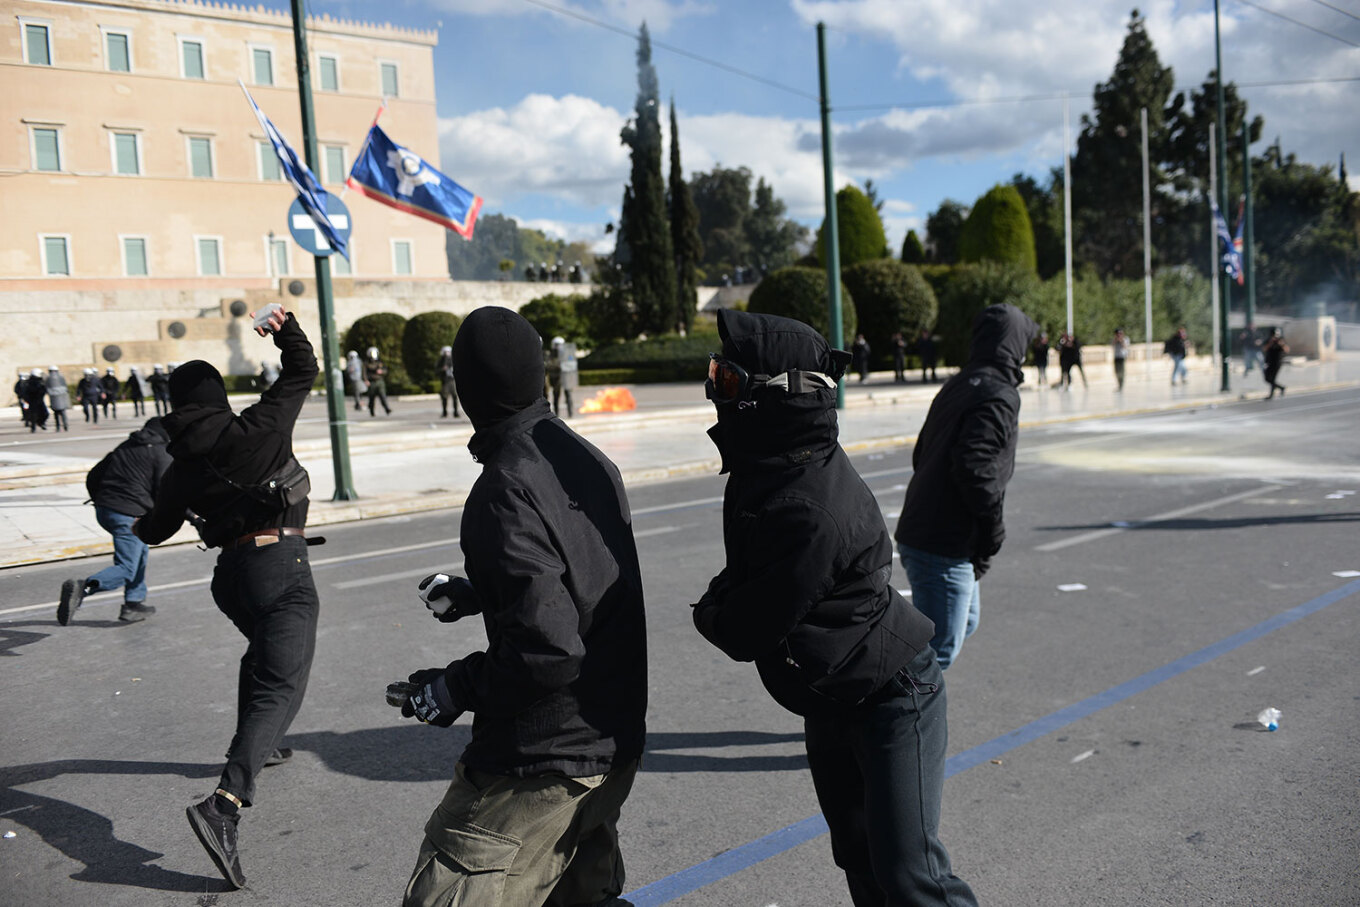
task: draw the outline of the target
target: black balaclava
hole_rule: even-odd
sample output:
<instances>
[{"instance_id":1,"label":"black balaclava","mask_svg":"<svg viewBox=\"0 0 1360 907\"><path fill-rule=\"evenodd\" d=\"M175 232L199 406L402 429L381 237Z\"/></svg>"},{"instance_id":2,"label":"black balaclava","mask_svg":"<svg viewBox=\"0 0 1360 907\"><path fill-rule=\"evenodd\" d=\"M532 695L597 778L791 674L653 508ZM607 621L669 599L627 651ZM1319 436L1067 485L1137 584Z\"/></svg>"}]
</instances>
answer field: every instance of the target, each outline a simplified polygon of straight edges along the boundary
<instances>
[{"instance_id":1,"label":"black balaclava","mask_svg":"<svg viewBox=\"0 0 1360 907\"><path fill-rule=\"evenodd\" d=\"M1012 304L999 304L986 307L974 319L969 365L988 363L1000 367L1017 387L1023 380L1022 367L1031 339L1039 333L1039 325Z\"/></svg>"},{"instance_id":2,"label":"black balaclava","mask_svg":"<svg viewBox=\"0 0 1360 907\"><path fill-rule=\"evenodd\" d=\"M176 409L196 404L209 408L229 409L225 385L219 372L214 366L204 360L192 360L175 369L169 377L169 390L172 407Z\"/></svg>"},{"instance_id":3,"label":"black balaclava","mask_svg":"<svg viewBox=\"0 0 1360 907\"><path fill-rule=\"evenodd\" d=\"M543 398L544 370L541 338L527 320L512 310L495 306L486 306L475 310L465 318L459 328L452 346L453 369L460 400L475 429L480 432L494 426Z\"/></svg>"}]
</instances>

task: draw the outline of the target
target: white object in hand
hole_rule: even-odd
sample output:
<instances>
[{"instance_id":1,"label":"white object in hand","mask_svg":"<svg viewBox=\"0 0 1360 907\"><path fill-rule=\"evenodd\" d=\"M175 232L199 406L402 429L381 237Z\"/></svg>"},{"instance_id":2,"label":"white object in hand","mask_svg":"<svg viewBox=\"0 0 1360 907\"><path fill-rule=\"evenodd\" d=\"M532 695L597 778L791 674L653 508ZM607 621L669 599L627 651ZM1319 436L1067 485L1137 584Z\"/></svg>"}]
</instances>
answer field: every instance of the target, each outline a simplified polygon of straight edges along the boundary
<instances>
[{"instance_id":1,"label":"white object in hand","mask_svg":"<svg viewBox=\"0 0 1360 907\"><path fill-rule=\"evenodd\" d=\"M263 328L272 332L272 328L268 326L269 319L274 313L283 309L282 305L278 303L270 303L256 312L253 322L253 328L259 329Z\"/></svg>"},{"instance_id":2,"label":"white object in hand","mask_svg":"<svg viewBox=\"0 0 1360 907\"><path fill-rule=\"evenodd\" d=\"M422 602L437 616L442 616L453 604L452 599L445 595L431 599L431 594L435 589L440 589L450 581L450 575L439 573L425 579L418 587L418 594Z\"/></svg>"}]
</instances>

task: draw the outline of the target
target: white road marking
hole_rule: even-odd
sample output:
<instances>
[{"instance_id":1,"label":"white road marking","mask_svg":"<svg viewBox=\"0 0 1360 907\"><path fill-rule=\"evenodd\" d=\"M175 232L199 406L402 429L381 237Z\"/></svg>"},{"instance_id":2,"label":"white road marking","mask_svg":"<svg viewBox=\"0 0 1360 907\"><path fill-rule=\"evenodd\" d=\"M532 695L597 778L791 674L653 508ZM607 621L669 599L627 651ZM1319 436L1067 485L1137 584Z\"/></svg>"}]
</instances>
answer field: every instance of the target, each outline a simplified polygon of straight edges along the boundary
<instances>
[{"instance_id":1,"label":"white road marking","mask_svg":"<svg viewBox=\"0 0 1360 907\"><path fill-rule=\"evenodd\" d=\"M1078 755L1071 759L1071 764L1077 764L1087 759L1095 754L1095 750L1088 750Z\"/></svg>"},{"instance_id":2,"label":"white road marking","mask_svg":"<svg viewBox=\"0 0 1360 907\"><path fill-rule=\"evenodd\" d=\"M1084 584L1080 583L1068 583L1066 584L1061 584L1057 586L1058 591L1067 592L1087 590L1088 587Z\"/></svg>"},{"instance_id":3,"label":"white road marking","mask_svg":"<svg viewBox=\"0 0 1360 907\"><path fill-rule=\"evenodd\" d=\"M1091 531L1037 546L1034 550L1045 552L1050 552L1096 540L1121 533L1130 529L1170 520L1211 509L1231 503L1260 495L1277 489L1275 485L1264 485L1259 487L1242 492L1135 521L1113 525L1109 528Z\"/></svg>"},{"instance_id":4,"label":"white road marking","mask_svg":"<svg viewBox=\"0 0 1360 907\"><path fill-rule=\"evenodd\" d=\"M1266 670L1265 666L1259 666L1247 672L1247 676L1254 676Z\"/></svg>"},{"instance_id":5,"label":"white road marking","mask_svg":"<svg viewBox=\"0 0 1360 907\"><path fill-rule=\"evenodd\" d=\"M458 570L463 566L461 562L455 565L427 566L404 571L385 574L331 584L332 588L339 590L346 590L382 584L398 580L419 577L424 577L438 572L451 573Z\"/></svg>"},{"instance_id":6,"label":"white road marking","mask_svg":"<svg viewBox=\"0 0 1360 907\"><path fill-rule=\"evenodd\" d=\"M683 527L673 526L663 526L649 529L636 531L634 533L634 539L665 534L676 531Z\"/></svg>"}]
</instances>

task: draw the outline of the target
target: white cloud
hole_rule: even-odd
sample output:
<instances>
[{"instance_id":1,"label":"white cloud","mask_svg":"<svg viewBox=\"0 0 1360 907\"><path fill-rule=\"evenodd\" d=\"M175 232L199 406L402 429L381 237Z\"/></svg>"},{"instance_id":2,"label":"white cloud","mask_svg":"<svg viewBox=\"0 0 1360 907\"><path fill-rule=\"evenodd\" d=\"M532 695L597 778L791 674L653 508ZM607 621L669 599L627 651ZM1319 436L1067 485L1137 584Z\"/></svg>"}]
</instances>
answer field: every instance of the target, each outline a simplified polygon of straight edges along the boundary
<instances>
[{"instance_id":1,"label":"white cloud","mask_svg":"<svg viewBox=\"0 0 1360 907\"><path fill-rule=\"evenodd\" d=\"M664 33L680 18L708 13L713 9L710 5L689 0L674 3L669 0L601 0L595 3L570 2L566 0L548 0L543 4L521 0L430 0L432 6L443 11L461 15L491 17L509 17L527 15L554 15L567 24L585 24L571 14L619 24L632 29L645 20L651 33ZM545 7L553 7L568 14L554 13Z\"/></svg>"}]
</instances>

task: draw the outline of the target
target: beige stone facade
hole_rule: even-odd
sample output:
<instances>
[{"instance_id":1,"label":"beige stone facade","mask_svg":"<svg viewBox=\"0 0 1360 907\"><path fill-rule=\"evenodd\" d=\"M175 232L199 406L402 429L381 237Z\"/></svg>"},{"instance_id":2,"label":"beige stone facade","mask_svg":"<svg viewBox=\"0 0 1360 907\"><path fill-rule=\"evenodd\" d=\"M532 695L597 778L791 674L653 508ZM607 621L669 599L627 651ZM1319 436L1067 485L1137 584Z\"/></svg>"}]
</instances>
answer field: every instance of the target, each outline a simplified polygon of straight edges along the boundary
<instances>
[{"instance_id":1,"label":"beige stone facade","mask_svg":"<svg viewBox=\"0 0 1360 907\"><path fill-rule=\"evenodd\" d=\"M2 0L0 15L0 312L9 311L32 291L225 293L278 286L279 278L312 276L312 258L289 237L285 213L295 194L278 173L264 135L236 81L240 80L293 147L303 153L291 17L258 7L169 0ZM308 20L308 40L319 159L313 171L337 195L384 95L389 96L381 123L393 138L438 164L433 55L437 34L321 18ZM379 280L448 280L443 228L350 193L354 278Z\"/></svg>"}]
</instances>

